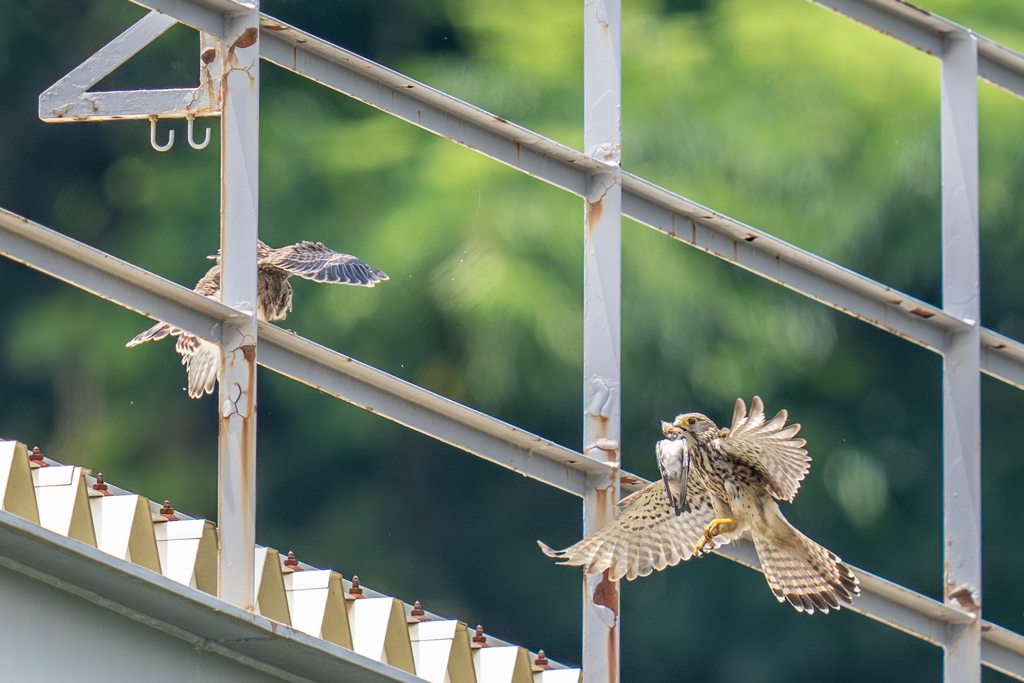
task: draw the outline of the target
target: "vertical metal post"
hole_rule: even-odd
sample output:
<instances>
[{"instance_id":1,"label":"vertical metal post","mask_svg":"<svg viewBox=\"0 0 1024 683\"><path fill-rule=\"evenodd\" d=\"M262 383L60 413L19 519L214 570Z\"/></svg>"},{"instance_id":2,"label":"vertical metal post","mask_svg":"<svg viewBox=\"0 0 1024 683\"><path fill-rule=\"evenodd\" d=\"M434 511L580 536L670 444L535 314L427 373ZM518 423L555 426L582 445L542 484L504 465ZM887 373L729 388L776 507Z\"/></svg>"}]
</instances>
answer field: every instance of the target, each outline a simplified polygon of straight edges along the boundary
<instances>
[{"instance_id":1,"label":"vertical metal post","mask_svg":"<svg viewBox=\"0 0 1024 683\"><path fill-rule=\"evenodd\" d=\"M250 1L253 6L246 14L224 18L221 91L221 151L222 173L221 227L222 301L246 315L236 324L225 324L219 398L220 410L218 517L219 524L218 597L251 611L254 607L255 477L257 244L258 235L259 3Z\"/></svg>"},{"instance_id":2,"label":"vertical metal post","mask_svg":"<svg viewBox=\"0 0 1024 683\"><path fill-rule=\"evenodd\" d=\"M620 456L620 425L621 175L621 0L585 0L584 61L585 97L585 147L587 154L610 165L608 171L589 176L585 204L584 334L584 450L588 455L618 464ZM586 577L584 585L582 660L584 681L616 683L619 679L619 585L605 576ZM589 478L583 508L585 536L595 531L613 518L620 493L617 467L609 475Z\"/></svg>"},{"instance_id":3,"label":"vertical metal post","mask_svg":"<svg viewBox=\"0 0 1024 683\"><path fill-rule=\"evenodd\" d=\"M978 64L977 39L971 32L946 35L943 41L941 84L942 224L943 309L973 323L971 330L950 334L949 350L944 357L943 385L944 395L944 557L946 602L970 610L978 616L971 624L947 626L949 638L945 654L944 678L947 683L968 683L981 681L981 613L980 366L980 336L978 142Z\"/></svg>"}]
</instances>

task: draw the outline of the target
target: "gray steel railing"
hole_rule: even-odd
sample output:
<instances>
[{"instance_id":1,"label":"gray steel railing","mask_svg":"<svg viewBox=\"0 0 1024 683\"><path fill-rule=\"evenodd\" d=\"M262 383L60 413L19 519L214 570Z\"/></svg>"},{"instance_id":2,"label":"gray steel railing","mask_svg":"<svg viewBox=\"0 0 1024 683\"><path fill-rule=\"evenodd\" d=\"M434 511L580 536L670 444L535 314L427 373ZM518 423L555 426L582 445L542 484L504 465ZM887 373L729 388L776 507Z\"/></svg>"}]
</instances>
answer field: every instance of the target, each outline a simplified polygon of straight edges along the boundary
<instances>
[{"instance_id":1,"label":"gray steel railing","mask_svg":"<svg viewBox=\"0 0 1024 683\"><path fill-rule=\"evenodd\" d=\"M0 210L0 253L142 314L168 322L223 346L225 357L220 384L220 596L251 610L255 496L255 362L419 431L583 498L584 530L590 532L610 518L620 491L636 490L647 482L619 469L620 361L620 228L623 215L933 351L944 357L944 526L945 596L940 602L860 570L864 593L852 609L944 647L946 681L980 681L981 663L1024 681L1024 637L981 620L980 437L980 372L1024 389L1024 345L979 325L977 78L982 78L1024 99L1024 56L902 0L811 0L941 59L943 306L937 308L621 170L620 0L585 0L585 152L574 150L260 13L258 3L229 0L132 0L153 11L40 96L40 117L52 122L150 118L186 118L198 117L221 116L223 305L18 216ZM584 445L578 453L257 320L247 302L255 301L259 79L260 57L584 198L585 205L584 338ZM202 32L199 89L90 93L88 88L178 21ZM618 587L596 577L585 581L582 660L585 681L618 681ZM757 559L748 543L723 547L721 554L756 568Z\"/></svg>"}]
</instances>

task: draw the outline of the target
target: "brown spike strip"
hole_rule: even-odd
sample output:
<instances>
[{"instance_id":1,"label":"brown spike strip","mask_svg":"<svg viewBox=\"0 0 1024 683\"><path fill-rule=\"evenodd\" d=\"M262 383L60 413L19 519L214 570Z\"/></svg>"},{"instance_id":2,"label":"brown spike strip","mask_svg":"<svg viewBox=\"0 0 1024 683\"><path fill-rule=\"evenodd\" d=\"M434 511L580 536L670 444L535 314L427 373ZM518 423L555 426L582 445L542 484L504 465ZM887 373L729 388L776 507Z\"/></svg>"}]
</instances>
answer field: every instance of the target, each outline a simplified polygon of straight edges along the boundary
<instances>
[{"instance_id":1,"label":"brown spike strip","mask_svg":"<svg viewBox=\"0 0 1024 683\"><path fill-rule=\"evenodd\" d=\"M180 519L175 513L174 508L170 504L168 500L165 500L163 506L160 510L159 515L170 521L174 521Z\"/></svg>"},{"instance_id":2,"label":"brown spike strip","mask_svg":"<svg viewBox=\"0 0 1024 683\"><path fill-rule=\"evenodd\" d=\"M41 467L46 467L49 465L44 461L44 457L39 448L37 446L32 448L31 452L29 455L30 466Z\"/></svg>"},{"instance_id":3,"label":"brown spike strip","mask_svg":"<svg viewBox=\"0 0 1024 683\"><path fill-rule=\"evenodd\" d=\"M412 609L409 616L416 620L422 622L431 620L426 616L425 611L419 601L415 601Z\"/></svg>"}]
</instances>

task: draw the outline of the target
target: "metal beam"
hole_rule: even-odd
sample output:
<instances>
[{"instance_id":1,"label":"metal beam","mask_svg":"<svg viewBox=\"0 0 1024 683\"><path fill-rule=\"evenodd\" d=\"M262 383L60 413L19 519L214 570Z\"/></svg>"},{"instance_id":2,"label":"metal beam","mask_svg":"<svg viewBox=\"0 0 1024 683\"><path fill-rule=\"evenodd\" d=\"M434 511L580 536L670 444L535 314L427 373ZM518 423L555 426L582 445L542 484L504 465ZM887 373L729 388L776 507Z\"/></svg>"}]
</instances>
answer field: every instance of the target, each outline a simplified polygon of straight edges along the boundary
<instances>
[{"instance_id":1,"label":"metal beam","mask_svg":"<svg viewBox=\"0 0 1024 683\"><path fill-rule=\"evenodd\" d=\"M523 474L578 496L584 495L586 477L607 474L611 466L455 402L266 323L259 323L259 364L404 425ZM0 209L0 254L122 306L157 320L162 320L218 344L224 322L237 321L241 313L172 282L10 212ZM647 484L642 478L619 471L623 490L634 491Z\"/></svg>"},{"instance_id":2,"label":"metal beam","mask_svg":"<svg viewBox=\"0 0 1024 683\"><path fill-rule=\"evenodd\" d=\"M944 310L973 323L969 329L950 333L943 365L943 435L944 587L946 604L956 603L979 615L971 624L949 625L944 677L947 683L968 683L981 680L981 640L980 619L982 599L981 514L980 300L978 152L977 43L974 34L958 32L945 36L943 41L941 87L942 230L942 290Z\"/></svg>"},{"instance_id":3,"label":"metal beam","mask_svg":"<svg viewBox=\"0 0 1024 683\"><path fill-rule=\"evenodd\" d=\"M259 91L260 77L258 0L247 13L225 18L220 54L221 74L221 228L220 233L221 302L247 315L236 324L225 324L219 380L219 400L218 555L218 596L249 611L254 611L254 558L256 511L256 346L258 207L259 167Z\"/></svg>"},{"instance_id":4,"label":"metal beam","mask_svg":"<svg viewBox=\"0 0 1024 683\"><path fill-rule=\"evenodd\" d=\"M223 322L234 319L239 313L179 285L22 217L0 208L0 254L75 286L85 291L154 319L163 321L219 344L221 340Z\"/></svg>"},{"instance_id":5,"label":"metal beam","mask_svg":"<svg viewBox=\"0 0 1024 683\"><path fill-rule=\"evenodd\" d=\"M233 17L246 15L253 7L252 2L235 2L235 0L129 0L135 4L161 13L197 30L208 33L219 38L225 38L226 20Z\"/></svg>"},{"instance_id":6,"label":"metal beam","mask_svg":"<svg viewBox=\"0 0 1024 683\"><path fill-rule=\"evenodd\" d=\"M971 613L933 599L858 568L852 567L861 582L862 594L849 606L842 607L859 613L939 646L946 647L951 643L948 628L975 623L976 617ZM982 640L982 664L1024 681L1024 637L997 625L982 620L979 624ZM715 549L715 553L761 572L760 564L752 544L744 540Z\"/></svg>"},{"instance_id":7,"label":"metal beam","mask_svg":"<svg viewBox=\"0 0 1024 683\"><path fill-rule=\"evenodd\" d=\"M947 648L947 679L979 680L979 660L995 646L1000 670L1016 667L1024 639L996 627L985 628L980 619L980 534L978 453L980 449L978 371L983 370L1019 386L1024 375L1024 346L979 327L977 305L977 145L976 80L979 75L1024 97L1024 57L993 42L980 40L954 24L899 0L835 0L828 5L943 59L943 191L944 310L936 309L634 177L618 174L618 148L601 148L587 129L587 156L362 59L358 65L341 50L321 40L307 47L311 37L268 17L261 17L268 48L263 56L350 94L348 88L362 88L364 101L584 197L588 202L588 229L602 224L592 208L607 201L607 191L624 185L623 210L639 213L639 220L727 260L946 355L945 363L947 598L975 615L945 605L945 612L928 603L911 610L927 621L893 623ZM29 262L56 268L64 280L70 272L98 285L98 293L111 299L119 287L66 253L60 258L15 231L0 232L0 248L31 253ZM184 23L233 39L239 25L253 29L257 8L224 0L202 0L212 13L243 12L246 21L227 21L213 27L190 0L149 0L143 4L176 14L190 14ZM255 339L250 301L236 295L255 290L239 276L234 294L226 277L225 298L251 313L242 321L235 311L220 320L215 332L229 351L245 346L237 337ZM588 0L588 34L613 44L611 68L618 74L618 0ZM868 598L857 605L874 611L921 601L906 597L904 588L886 596L885 581L864 573L866 593L882 600L877 609ZM224 237L225 270L241 273L246 231L241 226ZM593 489L597 477L607 478L608 466L583 458L586 463L563 461L563 467L584 473L584 495ZM238 393L245 394L246 382L226 364L221 386L239 388L222 396L237 409ZM607 109L608 90L595 90L588 81L587 108ZM587 382L587 408L595 407L598 394ZM244 363L254 388L253 359L243 353ZM617 667L610 660L602 670L617 678ZM409 398L390 392L397 406L405 406ZM297 367L309 362L311 355L289 359ZM265 336L287 335L267 325ZM603 445L618 449L617 440L606 437ZM252 191L252 227L255 231L255 195ZM934 631L934 621L945 625L941 634ZM278 344L269 354L281 352L288 344ZM606 294L600 277L595 292ZM634 487L642 481L624 473ZM188 315L168 305L174 315ZM440 413L451 407L435 403ZM376 377L368 384L380 390ZM246 440L235 434L235 446ZM603 126L611 119L597 116Z\"/></svg>"},{"instance_id":8,"label":"metal beam","mask_svg":"<svg viewBox=\"0 0 1024 683\"><path fill-rule=\"evenodd\" d=\"M95 92L89 92L90 88L119 67L175 24L176 19L157 12L150 12L43 92L39 97L39 118L48 122L74 122L86 120L142 119L155 115L163 116L214 115L219 114L209 86L210 74L200 63L200 86L196 88Z\"/></svg>"},{"instance_id":9,"label":"metal beam","mask_svg":"<svg viewBox=\"0 0 1024 683\"><path fill-rule=\"evenodd\" d=\"M614 170L601 161L514 124L266 15L261 18L262 40L261 56L269 61L566 190L585 198L591 174ZM944 352L947 332L966 329L970 325L930 304L893 289L628 173L622 173L622 210L625 215L833 307L937 352ZM1017 361L1007 355L1009 364Z\"/></svg>"},{"instance_id":10,"label":"metal beam","mask_svg":"<svg viewBox=\"0 0 1024 683\"><path fill-rule=\"evenodd\" d=\"M271 62L486 155L579 196L586 196L588 175L608 168L589 156L430 87L269 16L261 15L261 57ZM623 173L623 214L849 314L940 353L944 351L947 331L969 327L966 323L929 304L860 275L628 173ZM984 330L985 338L999 337L985 344L985 373L1024 389L1024 345ZM903 25L915 27L912 31L938 32L956 24L898 1L843 0L836 7L859 7L864 11L896 8ZM1000 70L1024 81L1024 57L988 39L979 38L979 73ZM132 0L139 4L170 14L183 23L216 33L180 7L194 8L184 0ZM1006 88L1005 80L992 82ZM906 18L921 15L915 22Z\"/></svg>"},{"instance_id":11,"label":"metal beam","mask_svg":"<svg viewBox=\"0 0 1024 683\"><path fill-rule=\"evenodd\" d=\"M624 189L623 210L625 215L672 237L910 341L940 353L945 350L946 336L950 331L968 329L968 324L937 307L905 294L683 197L628 173L623 178Z\"/></svg>"},{"instance_id":12,"label":"metal beam","mask_svg":"<svg viewBox=\"0 0 1024 683\"><path fill-rule=\"evenodd\" d=\"M617 469L620 461L621 373L621 245L622 190L621 151L621 0L584 0L584 145L587 155L606 168L590 171L586 177L584 204L583 401L583 452L602 458ZM584 681L616 683L620 680L619 582L610 581L606 574L583 577L582 666ZM583 536L594 533L615 517L615 505L621 497L619 479L615 470L587 478L583 504Z\"/></svg>"},{"instance_id":13,"label":"metal beam","mask_svg":"<svg viewBox=\"0 0 1024 683\"><path fill-rule=\"evenodd\" d=\"M1024 345L1005 336L983 327L980 331L980 340L982 349L981 366L982 372L1024 390Z\"/></svg>"},{"instance_id":14,"label":"metal beam","mask_svg":"<svg viewBox=\"0 0 1024 683\"><path fill-rule=\"evenodd\" d=\"M981 624L982 638L981 653L982 663L987 666L1019 680L1024 680L1024 637L1007 629L983 620Z\"/></svg>"},{"instance_id":15,"label":"metal beam","mask_svg":"<svg viewBox=\"0 0 1024 683\"><path fill-rule=\"evenodd\" d=\"M527 476L578 496L584 496L586 476L603 476L618 471L605 464L412 384L262 321L259 325L259 364L317 389ZM643 480L627 473L619 473L627 482L622 487L637 489Z\"/></svg>"},{"instance_id":16,"label":"metal beam","mask_svg":"<svg viewBox=\"0 0 1024 683\"><path fill-rule=\"evenodd\" d=\"M899 40L932 56L941 57L944 51L943 43L945 36L968 33L968 29L938 15L901 0L809 0L819 5ZM1024 55L984 37L978 36L978 69L975 75L1012 94L1024 99Z\"/></svg>"},{"instance_id":17,"label":"metal beam","mask_svg":"<svg viewBox=\"0 0 1024 683\"><path fill-rule=\"evenodd\" d=\"M610 166L579 152L444 93L264 14L261 18L261 56L268 61L471 149L477 150L508 165L583 197L587 190L586 177L591 171L611 170Z\"/></svg>"},{"instance_id":18,"label":"metal beam","mask_svg":"<svg viewBox=\"0 0 1024 683\"><path fill-rule=\"evenodd\" d=\"M606 165L578 151L508 121L264 14L261 18L261 57L317 82L582 197L591 173L607 170ZM937 352L944 352L947 332L967 329L970 325L936 307L838 265L628 173L623 173L623 214L853 316ZM1024 345L985 330L986 373L1024 389ZM1013 68L1024 74L1024 57L1019 64L1007 57ZM997 54L1013 53L1001 47Z\"/></svg>"}]
</instances>

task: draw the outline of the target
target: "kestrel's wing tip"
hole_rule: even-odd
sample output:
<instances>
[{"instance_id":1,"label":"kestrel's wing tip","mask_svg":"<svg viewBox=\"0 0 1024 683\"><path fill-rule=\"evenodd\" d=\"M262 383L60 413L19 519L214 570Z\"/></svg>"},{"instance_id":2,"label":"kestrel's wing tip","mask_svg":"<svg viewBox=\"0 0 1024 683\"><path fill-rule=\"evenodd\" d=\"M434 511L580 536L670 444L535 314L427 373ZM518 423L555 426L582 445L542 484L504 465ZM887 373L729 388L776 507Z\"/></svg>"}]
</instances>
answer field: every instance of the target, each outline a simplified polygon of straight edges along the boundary
<instances>
[{"instance_id":1,"label":"kestrel's wing tip","mask_svg":"<svg viewBox=\"0 0 1024 683\"><path fill-rule=\"evenodd\" d=\"M560 558L564 556L564 551L558 551L553 549L541 541L537 540L539 546L543 553L549 557L556 558Z\"/></svg>"},{"instance_id":2,"label":"kestrel's wing tip","mask_svg":"<svg viewBox=\"0 0 1024 683\"><path fill-rule=\"evenodd\" d=\"M759 413L764 414L764 405L762 400L760 396L756 395L752 398L751 411L751 417Z\"/></svg>"}]
</instances>

